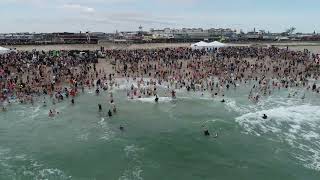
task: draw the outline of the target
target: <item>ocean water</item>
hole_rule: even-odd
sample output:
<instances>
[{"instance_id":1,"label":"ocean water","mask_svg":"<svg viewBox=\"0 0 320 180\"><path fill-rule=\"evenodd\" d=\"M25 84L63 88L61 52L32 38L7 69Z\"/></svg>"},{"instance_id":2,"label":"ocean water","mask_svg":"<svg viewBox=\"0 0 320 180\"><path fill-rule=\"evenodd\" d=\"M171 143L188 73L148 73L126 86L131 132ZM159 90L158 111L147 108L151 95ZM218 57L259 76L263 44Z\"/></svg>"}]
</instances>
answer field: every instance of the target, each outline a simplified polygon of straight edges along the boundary
<instances>
[{"instance_id":1,"label":"ocean water","mask_svg":"<svg viewBox=\"0 0 320 180\"><path fill-rule=\"evenodd\" d=\"M83 180L204 180L255 179L264 180L276 179L287 180L320 180L320 100L319 95L302 89L275 90L271 96L262 97L261 101L257 104L248 101L247 97L251 86L242 84L236 90L232 88L225 92L225 103L220 102L222 97L212 98L209 93L189 92L182 90L177 90L177 100L171 100L169 91L164 86L160 93L159 103L154 103L154 98L128 99L124 90L130 86L123 81L119 88L112 90L118 111L112 118L107 117L107 112L110 108L108 92L103 92L98 96L94 93L94 89L88 90L75 99L75 105L71 105L70 98L55 105L56 110L61 113L53 118L48 118L48 110L54 107L49 100L45 108L41 102L30 105L21 105L14 102L7 106L8 111L0 113L0 179L31 180L35 179L62 180L68 179ZM207 127L213 136L209 137L203 136L203 126ZM295 97L287 98L289 92L297 92ZM98 112L98 104L102 104L103 112ZM269 115L267 120L260 118L264 114ZM124 132L119 130L120 125L124 127ZM305 92L306 99L300 99ZM217 132L218 138L213 137Z\"/></svg>"}]
</instances>

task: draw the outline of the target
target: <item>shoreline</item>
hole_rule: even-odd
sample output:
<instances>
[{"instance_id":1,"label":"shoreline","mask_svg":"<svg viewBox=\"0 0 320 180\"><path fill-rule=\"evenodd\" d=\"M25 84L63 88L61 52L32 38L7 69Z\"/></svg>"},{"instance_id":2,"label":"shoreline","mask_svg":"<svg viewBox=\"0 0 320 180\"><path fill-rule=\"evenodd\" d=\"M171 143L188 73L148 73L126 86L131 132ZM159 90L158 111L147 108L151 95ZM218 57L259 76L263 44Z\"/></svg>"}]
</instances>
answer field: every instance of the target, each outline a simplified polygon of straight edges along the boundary
<instances>
[{"instance_id":1,"label":"shoreline","mask_svg":"<svg viewBox=\"0 0 320 180\"><path fill-rule=\"evenodd\" d=\"M131 50L140 49L152 49L167 48L190 47L191 43L155 43L133 44L127 44L105 43L101 43L99 44L68 44L46 45L15 45L17 46L12 45L4 46L2 47L9 48L16 48L16 50L25 51L30 51L34 49L39 50L47 51L54 50L99 50L102 46L106 49L127 49ZM234 46L250 46L252 45L263 46L290 47L318 47L318 45L320 50L320 42L315 42L306 41L302 42L243 42L227 43L227 45Z\"/></svg>"}]
</instances>

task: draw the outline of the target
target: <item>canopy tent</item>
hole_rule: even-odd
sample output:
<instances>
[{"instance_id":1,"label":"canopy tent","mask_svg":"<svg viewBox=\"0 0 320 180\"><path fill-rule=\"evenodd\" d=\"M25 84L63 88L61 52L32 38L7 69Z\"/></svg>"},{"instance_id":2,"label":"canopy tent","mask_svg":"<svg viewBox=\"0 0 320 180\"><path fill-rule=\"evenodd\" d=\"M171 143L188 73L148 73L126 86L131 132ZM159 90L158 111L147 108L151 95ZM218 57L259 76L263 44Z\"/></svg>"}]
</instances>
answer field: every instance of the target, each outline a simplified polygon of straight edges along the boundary
<instances>
[{"instance_id":1,"label":"canopy tent","mask_svg":"<svg viewBox=\"0 0 320 180\"><path fill-rule=\"evenodd\" d=\"M0 46L0 54L4 54L12 52L11 51L11 50Z\"/></svg>"},{"instance_id":2,"label":"canopy tent","mask_svg":"<svg viewBox=\"0 0 320 180\"><path fill-rule=\"evenodd\" d=\"M219 41L213 41L215 42L208 43L201 41L199 42L191 45L192 50L193 49L210 49L224 47L226 46L226 44L218 42Z\"/></svg>"},{"instance_id":3,"label":"canopy tent","mask_svg":"<svg viewBox=\"0 0 320 180\"><path fill-rule=\"evenodd\" d=\"M201 41L200 42L192 44L191 47L193 49L200 49L207 48L208 47L208 43Z\"/></svg>"},{"instance_id":4,"label":"canopy tent","mask_svg":"<svg viewBox=\"0 0 320 180\"><path fill-rule=\"evenodd\" d=\"M217 41L213 41L215 42L208 43L209 45L216 48L224 47L227 45L225 44Z\"/></svg>"}]
</instances>

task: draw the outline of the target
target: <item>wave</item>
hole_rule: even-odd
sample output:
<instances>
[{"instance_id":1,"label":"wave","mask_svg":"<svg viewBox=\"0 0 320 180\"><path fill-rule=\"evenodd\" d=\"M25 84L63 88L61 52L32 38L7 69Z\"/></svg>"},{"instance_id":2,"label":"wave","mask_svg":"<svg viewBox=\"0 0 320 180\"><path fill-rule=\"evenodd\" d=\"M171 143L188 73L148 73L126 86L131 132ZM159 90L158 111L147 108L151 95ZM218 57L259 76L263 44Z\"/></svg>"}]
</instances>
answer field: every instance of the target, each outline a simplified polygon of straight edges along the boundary
<instances>
[{"instance_id":1,"label":"wave","mask_svg":"<svg viewBox=\"0 0 320 180\"><path fill-rule=\"evenodd\" d=\"M238 103L235 99L231 98L224 98L226 99L226 103L225 104L227 108L225 108L229 111L232 111L237 112L241 114L245 114L247 113L260 111L277 107L289 107L299 105L304 105L305 103L304 101L298 98L290 98L278 96L271 96L263 98L256 104L248 102L248 104Z\"/></svg>"},{"instance_id":2,"label":"wave","mask_svg":"<svg viewBox=\"0 0 320 180\"><path fill-rule=\"evenodd\" d=\"M320 106L306 104L304 105L289 106L287 107L283 106L261 111L247 113L241 116L236 118L236 122L244 129L245 133L252 134L258 136L263 136L270 137L274 140L282 142L283 141L288 143L291 147L291 154L303 163L305 167L320 171L320 127L319 129L320 121ZM267 115L269 119L262 119L263 114Z\"/></svg>"},{"instance_id":3,"label":"wave","mask_svg":"<svg viewBox=\"0 0 320 180\"><path fill-rule=\"evenodd\" d=\"M134 101L138 101L148 103L156 103L155 101L155 97L149 97L145 98L138 98L130 99L128 100ZM173 99L170 97L159 97L159 99L158 103L167 103L172 101Z\"/></svg>"},{"instance_id":4,"label":"wave","mask_svg":"<svg viewBox=\"0 0 320 180\"><path fill-rule=\"evenodd\" d=\"M105 118L101 118L101 121L98 122L98 125L102 128L104 132L103 133L100 137L99 139L101 140L108 141L112 140L115 136L115 132L112 130L107 121L105 121Z\"/></svg>"},{"instance_id":5,"label":"wave","mask_svg":"<svg viewBox=\"0 0 320 180\"><path fill-rule=\"evenodd\" d=\"M72 179L72 177L68 175L61 170L56 168L49 168L24 154L20 154L16 155L12 153L10 149L0 147L0 179L55 179L68 180ZM22 166L17 166L17 164L19 164Z\"/></svg>"},{"instance_id":6,"label":"wave","mask_svg":"<svg viewBox=\"0 0 320 180\"><path fill-rule=\"evenodd\" d=\"M126 156L129 160L128 165L129 166L118 179L119 180L143 180L143 179L142 175L143 171L141 167L141 161L139 160L140 154L140 152L144 150L144 148L140 148L135 145L127 145L126 147L125 145L124 151L126 155Z\"/></svg>"}]
</instances>

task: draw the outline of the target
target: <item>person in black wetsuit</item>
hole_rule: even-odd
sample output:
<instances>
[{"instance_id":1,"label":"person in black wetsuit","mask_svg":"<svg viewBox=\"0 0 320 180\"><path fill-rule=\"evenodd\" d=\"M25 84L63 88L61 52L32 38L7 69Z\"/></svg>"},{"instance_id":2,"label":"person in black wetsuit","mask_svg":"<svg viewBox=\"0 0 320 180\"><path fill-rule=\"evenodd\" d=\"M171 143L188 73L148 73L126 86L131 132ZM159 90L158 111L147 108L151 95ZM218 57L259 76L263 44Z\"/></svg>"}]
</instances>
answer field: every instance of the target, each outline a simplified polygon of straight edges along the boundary
<instances>
[{"instance_id":1,"label":"person in black wetsuit","mask_svg":"<svg viewBox=\"0 0 320 180\"><path fill-rule=\"evenodd\" d=\"M110 109L109 108L108 115L110 117L112 117L112 113Z\"/></svg>"},{"instance_id":2,"label":"person in black wetsuit","mask_svg":"<svg viewBox=\"0 0 320 180\"><path fill-rule=\"evenodd\" d=\"M101 79L98 79L96 83L96 85L98 88L101 84Z\"/></svg>"},{"instance_id":3,"label":"person in black wetsuit","mask_svg":"<svg viewBox=\"0 0 320 180\"><path fill-rule=\"evenodd\" d=\"M315 91L317 87L316 88L316 84L313 84L312 89L312 91Z\"/></svg>"},{"instance_id":4,"label":"person in black wetsuit","mask_svg":"<svg viewBox=\"0 0 320 180\"><path fill-rule=\"evenodd\" d=\"M71 100L72 105L76 104L75 103L74 99Z\"/></svg>"},{"instance_id":5,"label":"person in black wetsuit","mask_svg":"<svg viewBox=\"0 0 320 180\"><path fill-rule=\"evenodd\" d=\"M156 94L155 102L158 102L159 99L157 95Z\"/></svg>"},{"instance_id":6,"label":"person in black wetsuit","mask_svg":"<svg viewBox=\"0 0 320 180\"><path fill-rule=\"evenodd\" d=\"M267 119L268 118L266 114L263 114L262 118L265 119Z\"/></svg>"},{"instance_id":7,"label":"person in black wetsuit","mask_svg":"<svg viewBox=\"0 0 320 180\"><path fill-rule=\"evenodd\" d=\"M173 89L171 93L172 94L172 98L175 99L176 99L176 93Z\"/></svg>"},{"instance_id":8,"label":"person in black wetsuit","mask_svg":"<svg viewBox=\"0 0 320 180\"><path fill-rule=\"evenodd\" d=\"M119 128L121 131L124 131L124 128L121 124Z\"/></svg>"},{"instance_id":9,"label":"person in black wetsuit","mask_svg":"<svg viewBox=\"0 0 320 180\"><path fill-rule=\"evenodd\" d=\"M102 108L101 104L98 104L99 112L103 111L102 110Z\"/></svg>"},{"instance_id":10,"label":"person in black wetsuit","mask_svg":"<svg viewBox=\"0 0 320 180\"><path fill-rule=\"evenodd\" d=\"M205 136L210 136L210 134L208 129L206 129L203 131Z\"/></svg>"}]
</instances>

